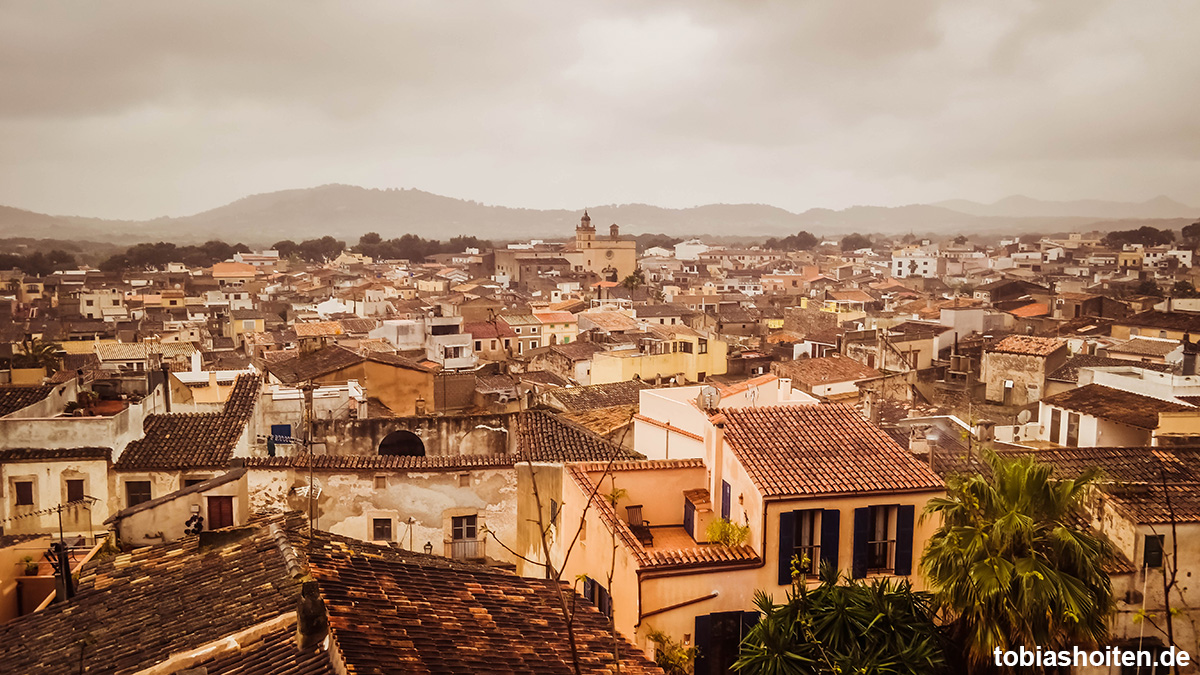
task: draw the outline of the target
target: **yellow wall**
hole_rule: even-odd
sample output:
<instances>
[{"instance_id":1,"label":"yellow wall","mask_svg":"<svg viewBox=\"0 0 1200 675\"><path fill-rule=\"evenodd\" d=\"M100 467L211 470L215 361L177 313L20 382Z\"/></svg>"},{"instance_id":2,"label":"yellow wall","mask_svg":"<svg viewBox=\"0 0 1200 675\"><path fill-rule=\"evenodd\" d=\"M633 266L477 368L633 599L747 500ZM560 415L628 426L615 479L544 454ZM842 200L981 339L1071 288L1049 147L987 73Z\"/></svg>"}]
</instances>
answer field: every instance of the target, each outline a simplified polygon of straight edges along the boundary
<instances>
[{"instance_id":1,"label":"yellow wall","mask_svg":"<svg viewBox=\"0 0 1200 675\"><path fill-rule=\"evenodd\" d=\"M708 353L698 354L697 338L682 335L677 340L693 342L693 353L677 352L653 355L642 354L628 351L601 352L594 355L591 374L591 384L601 384L632 380L636 374L642 380L652 381L657 377L669 378L683 372L689 382L697 382L699 372L708 375L717 375L727 373L727 346L725 342L708 338Z\"/></svg>"}]
</instances>

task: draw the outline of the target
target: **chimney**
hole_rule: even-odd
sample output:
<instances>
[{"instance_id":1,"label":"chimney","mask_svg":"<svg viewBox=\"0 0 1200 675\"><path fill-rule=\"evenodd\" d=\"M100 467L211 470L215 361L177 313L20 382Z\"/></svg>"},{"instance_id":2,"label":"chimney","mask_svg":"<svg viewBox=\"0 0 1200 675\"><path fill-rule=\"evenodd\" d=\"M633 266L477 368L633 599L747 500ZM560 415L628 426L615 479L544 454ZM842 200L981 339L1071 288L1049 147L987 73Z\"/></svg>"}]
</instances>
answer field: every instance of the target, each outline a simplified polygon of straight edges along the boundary
<instances>
[{"instance_id":1,"label":"chimney","mask_svg":"<svg viewBox=\"0 0 1200 675\"><path fill-rule=\"evenodd\" d=\"M615 223L610 225L610 234L611 238L615 239L619 239L619 226Z\"/></svg>"},{"instance_id":2,"label":"chimney","mask_svg":"<svg viewBox=\"0 0 1200 675\"><path fill-rule=\"evenodd\" d=\"M1184 337L1183 347L1184 347L1182 370L1183 376L1194 376L1198 374L1197 367L1198 355L1200 355L1200 346L1193 342L1190 333L1186 333Z\"/></svg>"},{"instance_id":3,"label":"chimney","mask_svg":"<svg viewBox=\"0 0 1200 675\"><path fill-rule=\"evenodd\" d=\"M317 644L323 640L328 633L328 619L325 606L319 592L318 581L303 581L297 609L297 642L302 649Z\"/></svg>"}]
</instances>

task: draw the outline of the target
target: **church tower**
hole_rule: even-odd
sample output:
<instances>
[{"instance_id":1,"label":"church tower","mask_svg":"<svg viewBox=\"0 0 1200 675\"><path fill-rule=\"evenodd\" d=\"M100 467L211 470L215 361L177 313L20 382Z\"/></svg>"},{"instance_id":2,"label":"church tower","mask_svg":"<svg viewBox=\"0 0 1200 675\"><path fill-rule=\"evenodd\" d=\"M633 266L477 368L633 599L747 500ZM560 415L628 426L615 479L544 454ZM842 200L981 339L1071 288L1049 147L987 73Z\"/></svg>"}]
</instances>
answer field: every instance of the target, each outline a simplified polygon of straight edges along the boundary
<instances>
[{"instance_id":1,"label":"church tower","mask_svg":"<svg viewBox=\"0 0 1200 675\"><path fill-rule=\"evenodd\" d=\"M576 242L578 248L590 248L595 238L595 228L592 226L590 217L586 209L576 229Z\"/></svg>"}]
</instances>

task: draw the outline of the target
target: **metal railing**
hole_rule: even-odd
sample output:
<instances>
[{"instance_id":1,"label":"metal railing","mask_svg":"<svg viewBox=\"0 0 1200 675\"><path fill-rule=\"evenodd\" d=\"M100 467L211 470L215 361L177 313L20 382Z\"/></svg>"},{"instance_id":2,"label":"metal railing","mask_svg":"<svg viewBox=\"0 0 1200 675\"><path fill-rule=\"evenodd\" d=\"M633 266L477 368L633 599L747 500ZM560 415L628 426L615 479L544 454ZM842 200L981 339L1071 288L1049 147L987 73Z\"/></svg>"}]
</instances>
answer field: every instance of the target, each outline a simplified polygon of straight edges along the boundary
<instances>
[{"instance_id":1,"label":"metal railing","mask_svg":"<svg viewBox=\"0 0 1200 675\"><path fill-rule=\"evenodd\" d=\"M896 543L895 539L886 541L870 542L867 545L867 567L869 571L890 571L894 569L894 552Z\"/></svg>"},{"instance_id":2,"label":"metal railing","mask_svg":"<svg viewBox=\"0 0 1200 675\"><path fill-rule=\"evenodd\" d=\"M485 559L485 539L464 539L462 540L455 540L450 543L450 557L453 559L466 560L480 560Z\"/></svg>"}]
</instances>

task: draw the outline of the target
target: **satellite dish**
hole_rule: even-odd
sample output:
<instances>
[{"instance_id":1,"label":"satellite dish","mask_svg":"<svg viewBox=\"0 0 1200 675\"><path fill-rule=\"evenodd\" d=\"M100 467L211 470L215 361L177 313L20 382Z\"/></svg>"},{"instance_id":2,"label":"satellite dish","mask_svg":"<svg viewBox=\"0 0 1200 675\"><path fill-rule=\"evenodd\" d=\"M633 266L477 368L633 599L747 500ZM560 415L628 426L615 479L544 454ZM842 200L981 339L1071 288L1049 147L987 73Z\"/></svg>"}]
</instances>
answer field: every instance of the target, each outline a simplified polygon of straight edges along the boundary
<instances>
[{"instance_id":1,"label":"satellite dish","mask_svg":"<svg viewBox=\"0 0 1200 675\"><path fill-rule=\"evenodd\" d=\"M696 401L698 406L703 410L711 410L717 408L721 398L719 390L715 386L707 385L700 392Z\"/></svg>"},{"instance_id":2,"label":"satellite dish","mask_svg":"<svg viewBox=\"0 0 1200 675\"><path fill-rule=\"evenodd\" d=\"M1027 409L1020 412L1017 417L1018 422L1023 425L1029 422L1031 418L1031 411Z\"/></svg>"}]
</instances>

